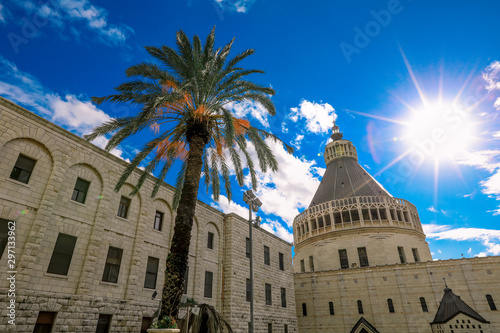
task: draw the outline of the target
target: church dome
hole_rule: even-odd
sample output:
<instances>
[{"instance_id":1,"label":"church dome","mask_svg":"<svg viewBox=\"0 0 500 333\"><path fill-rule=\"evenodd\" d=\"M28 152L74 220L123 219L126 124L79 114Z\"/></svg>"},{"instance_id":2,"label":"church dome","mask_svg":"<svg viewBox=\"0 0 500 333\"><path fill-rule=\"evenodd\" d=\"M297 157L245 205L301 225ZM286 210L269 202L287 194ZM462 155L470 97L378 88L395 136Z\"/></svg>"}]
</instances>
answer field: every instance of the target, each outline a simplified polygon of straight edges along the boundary
<instances>
[{"instance_id":1,"label":"church dome","mask_svg":"<svg viewBox=\"0 0 500 333\"><path fill-rule=\"evenodd\" d=\"M357 151L351 141L344 140L338 126L334 124L332 131L332 141L325 148L325 161L327 168L320 184L308 208L295 218L293 224L295 250L297 259L306 258L310 260L324 258L324 260L315 260L317 270L346 268L342 260L332 261L332 256L347 256L348 248L351 248L350 252L359 254L358 260L350 260L350 267L367 266L370 261L361 259L362 253L369 253L363 256L370 257L368 248L372 248L371 263L381 265L432 259L421 225L416 207L408 201L394 197L358 163ZM405 257L407 252L410 260ZM309 264L312 269L315 264Z\"/></svg>"}]
</instances>

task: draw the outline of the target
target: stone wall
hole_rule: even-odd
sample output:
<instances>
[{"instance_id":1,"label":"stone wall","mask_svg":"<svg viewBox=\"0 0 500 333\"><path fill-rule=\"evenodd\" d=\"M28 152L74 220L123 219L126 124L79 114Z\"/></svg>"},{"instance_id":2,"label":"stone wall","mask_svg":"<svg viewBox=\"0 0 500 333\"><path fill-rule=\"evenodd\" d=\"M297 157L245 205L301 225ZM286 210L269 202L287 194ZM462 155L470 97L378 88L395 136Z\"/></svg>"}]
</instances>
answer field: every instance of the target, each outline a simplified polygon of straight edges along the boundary
<instances>
[{"instance_id":1,"label":"stone wall","mask_svg":"<svg viewBox=\"0 0 500 333\"><path fill-rule=\"evenodd\" d=\"M447 285L470 306L491 323L491 332L500 332L500 312L490 310L485 295L490 294L499 306L500 302L500 257L486 257L394 265L338 270L300 273L295 274L296 312L298 319L299 332L309 333L324 332L349 332L362 316L381 332L420 333L432 333L430 324L433 320L443 295L444 283L443 278L446 278ZM387 299L393 299L394 313L389 312ZM420 297L424 297L428 311L424 312L421 305ZM363 314L359 314L357 300L362 301ZM329 302L333 302L334 314L330 314ZM303 315L302 303L306 305L307 316Z\"/></svg>"}]
</instances>

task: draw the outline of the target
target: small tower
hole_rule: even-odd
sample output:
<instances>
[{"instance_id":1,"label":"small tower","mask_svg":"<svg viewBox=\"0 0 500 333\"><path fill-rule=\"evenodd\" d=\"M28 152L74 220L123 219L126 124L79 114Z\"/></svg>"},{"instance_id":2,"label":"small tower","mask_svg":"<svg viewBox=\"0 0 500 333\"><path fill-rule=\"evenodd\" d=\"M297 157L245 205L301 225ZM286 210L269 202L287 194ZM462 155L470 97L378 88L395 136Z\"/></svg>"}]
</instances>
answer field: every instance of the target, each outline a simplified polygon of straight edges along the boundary
<instances>
[{"instance_id":1,"label":"small tower","mask_svg":"<svg viewBox=\"0 0 500 333\"><path fill-rule=\"evenodd\" d=\"M300 264L295 265L295 272L306 272L314 270L334 270L379 265L397 264L433 260L423 232L416 207L406 200L395 198L384 189L359 163L356 149L352 142L344 139L339 127L334 123L331 137L333 141L327 144L324 156L327 169L309 207L295 218L293 224L295 251L295 262Z\"/></svg>"}]
</instances>

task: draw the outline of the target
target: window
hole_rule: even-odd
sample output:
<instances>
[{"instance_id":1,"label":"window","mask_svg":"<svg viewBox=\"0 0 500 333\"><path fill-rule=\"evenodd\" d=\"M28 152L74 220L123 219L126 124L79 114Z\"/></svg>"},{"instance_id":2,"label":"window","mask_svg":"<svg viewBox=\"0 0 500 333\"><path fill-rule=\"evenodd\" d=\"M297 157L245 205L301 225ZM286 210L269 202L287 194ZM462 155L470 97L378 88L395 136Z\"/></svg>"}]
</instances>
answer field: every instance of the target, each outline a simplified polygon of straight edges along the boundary
<instances>
[{"instance_id":1,"label":"window","mask_svg":"<svg viewBox=\"0 0 500 333\"><path fill-rule=\"evenodd\" d=\"M286 288L281 288L281 306L283 307L287 307L286 296Z\"/></svg>"},{"instance_id":2,"label":"window","mask_svg":"<svg viewBox=\"0 0 500 333\"><path fill-rule=\"evenodd\" d=\"M490 310L495 311L497 310L496 306L493 299L491 295L487 294L489 295L486 295L486 298L488 302L488 304L490 308Z\"/></svg>"},{"instance_id":3,"label":"window","mask_svg":"<svg viewBox=\"0 0 500 333\"><path fill-rule=\"evenodd\" d=\"M283 271L284 271L284 255L283 253L279 253L279 269Z\"/></svg>"},{"instance_id":4,"label":"window","mask_svg":"<svg viewBox=\"0 0 500 333\"><path fill-rule=\"evenodd\" d=\"M149 329L152 324L152 318L150 317L144 317L142 318L141 331L139 332L143 333L147 333L147 329Z\"/></svg>"},{"instance_id":5,"label":"window","mask_svg":"<svg viewBox=\"0 0 500 333\"><path fill-rule=\"evenodd\" d=\"M106 315L100 314L98 319L97 330L96 328L96 333L108 333L109 331L111 319L111 315Z\"/></svg>"},{"instance_id":6,"label":"window","mask_svg":"<svg viewBox=\"0 0 500 333\"><path fill-rule=\"evenodd\" d=\"M363 308L362 301L360 300L357 301L358 312L359 314L363 314L364 313Z\"/></svg>"},{"instance_id":7,"label":"window","mask_svg":"<svg viewBox=\"0 0 500 333\"><path fill-rule=\"evenodd\" d=\"M54 312L41 312L43 311L39 312L33 333L50 333L52 329L52 325L53 326L56 313Z\"/></svg>"},{"instance_id":8,"label":"window","mask_svg":"<svg viewBox=\"0 0 500 333\"><path fill-rule=\"evenodd\" d=\"M309 256L309 261L310 271L313 272L314 272L314 265L313 256Z\"/></svg>"},{"instance_id":9,"label":"window","mask_svg":"<svg viewBox=\"0 0 500 333\"><path fill-rule=\"evenodd\" d=\"M303 316L307 316L307 310L306 303L302 303L302 308Z\"/></svg>"},{"instance_id":10,"label":"window","mask_svg":"<svg viewBox=\"0 0 500 333\"><path fill-rule=\"evenodd\" d=\"M269 265L270 265L270 251L269 247L265 246L264 247L264 264Z\"/></svg>"},{"instance_id":11,"label":"window","mask_svg":"<svg viewBox=\"0 0 500 333\"><path fill-rule=\"evenodd\" d=\"M184 281L183 294L187 294L188 289L189 275L189 266L187 266L186 269Z\"/></svg>"},{"instance_id":12,"label":"window","mask_svg":"<svg viewBox=\"0 0 500 333\"><path fill-rule=\"evenodd\" d=\"M334 306L333 302L330 301L329 304L329 309L330 315L334 315Z\"/></svg>"},{"instance_id":13,"label":"window","mask_svg":"<svg viewBox=\"0 0 500 333\"><path fill-rule=\"evenodd\" d=\"M272 323L268 323L268 333L272 333Z\"/></svg>"},{"instance_id":14,"label":"window","mask_svg":"<svg viewBox=\"0 0 500 333\"><path fill-rule=\"evenodd\" d=\"M120 200L119 208L117 216L124 218L127 218L130 205L131 201L130 199L124 196L122 196Z\"/></svg>"},{"instance_id":15,"label":"window","mask_svg":"<svg viewBox=\"0 0 500 333\"><path fill-rule=\"evenodd\" d=\"M155 216L154 225L154 229L160 231L162 231L163 221L164 213L160 212L161 211L156 211Z\"/></svg>"},{"instance_id":16,"label":"window","mask_svg":"<svg viewBox=\"0 0 500 333\"><path fill-rule=\"evenodd\" d=\"M81 203L85 203L86 196L89 188L90 182L84 180L80 178L77 178L77 179L71 200L76 201Z\"/></svg>"},{"instance_id":17,"label":"window","mask_svg":"<svg viewBox=\"0 0 500 333\"><path fill-rule=\"evenodd\" d=\"M349 268L349 264L347 254L347 250L345 249L341 249L337 252L339 252L339 256L340 260L341 269L345 269Z\"/></svg>"},{"instance_id":18,"label":"window","mask_svg":"<svg viewBox=\"0 0 500 333\"><path fill-rule=\"evenodd\" d=\"M305 263L303 258L300 262L301 266L301 272L305 272Z\"/></svg>"},{"instance_id":19,"label":"window","mask_svg":"<svg viewBox=\"0 0 500 333\"><path fill-rule=\"evenodd\" d=\"M77 239L76 237L68 235L61 233L59 233L52 255L47 271L49 273L64 275L67 275L71 261Z\"/></svg>"},{"instance_id":20,"label":"window","mask_svg":"<svg viewBox=\"0 0 500 333\"><path fill-rule=\"evenodd\" d=\"M23 155L19 155L15 165L11 173L10 178L21 182L26 184L28 183L36 162L36 160L27 157Z\"/></svg>"},{"instance_id":21,"label":"window","mask_svg":"<svg viewBox=\"0 0 500 333\"><path fill-rule=\"evenodd\" d=\"M369 266L369 264L366 249L365 247L362 247L357 249L358 251L358 255L360 263L360 266L363 267Z\"/></svg>"},{"instance_id":22,"label":"window","mask_svg":"<svg viewBox=\"0 0 500 333\"><path fill-rule=\"evenodd\" d=\"M153 289L157 288L156 287L156 283L159 264L159 259L157 258L152 257L148 257L146 273L145 279L144 288Z\"/></svg>"},{"instance_id":23,"label":"window","mask_svg":"<svg viewBox=\"0 0 500 333\"><path fill-rule=\"evenodd\" d=\"M413 257L415 262L420 262L420 258L419 256L418 249L416 248L412 248Z\"/></svg>"},{"instance_id":24,"label":"window","mask_svg":"<svg viewBox=\"0 0 500 333\"><path fill-rule=\"evenodd\" d=\"M1 219L0 220L0 258L1 258L6 247L8 238L8 226L9 220Z\"/></svg>"},{"instance_id":25,"label":"window","mask_svg":"<svg viewBox=\"0 0 500 333\"><path fill-rule=\"evenodd\" d=\"M246 257L249 258L250 258L251 254L251 245L250 240L247 236L246 241Z\"/></svg>"},{"instance_id":26,"label":"window","mask_svg":"<svg viewBox=\"0 0 500 333\"><path fill-rule=\"evenodd\" d=\"M249 302L251 301L252 292L251 289L251 281L250 279L246 279L246 301Z\"/></svg>"},{"instance_id":27,"label":"window","mask_svg":"<svg viewBox=\"0 0 500 333\"><path fill-rule=\"evenodd\" d=\"M404 249L403 247L397 247L400 260L400 262L404 264L405 262L406 264L406 258L405 254Z\"/></svg>"},{"instance_id":28,"label":"window","mask_svg":"<svg viewBox=\"0 0 500 333\"><path fill-rule=\"evenodd\" d=\"M395 312L394 309L393 303L392 299L387 299L388 308L390 313L394 313Z\"/></svg>"},{"instance_id":29,"label":"window","mask_svg":"<svg viewBox=\"0 0 500 333\"><path fill-rule=\"evenodd\" d=\"M214 235L214 233L210 232L208 232L207 248L209 249L213 249Z\"/></svg>"},{"instance_id":30,"label":"window","mask_svg":"<svg viewBox=\"0 0 500 333\"><path fill-rule=\"evenodd\" d=\"M423 313L424 312L428 312L428 310L425 298L424 297L420 297L420 301Z\"/></svg>"},{"instance_id":31,"label":"window","mask_svg":"<svg viewBox=\"0 0 500 333\"><path fill-rule=\"evenodd\" d=\"M208 298L212 298L212 294L213 276L213 272L205 271L205 278L204 293L204 297Z\"/></svg>"},{"instance_id":32,"label":"window","mask_svg":"<svg viewBox=\"0 0 500 333\"><path fill-rule=\"evenodd\" d=\"M117 283L121 262L123 250L121 249L110 246L108 251L107 258L103 275L102 281L108 282Z\"/></svg>"},{"instance_id":33,"label":"window","mask_svg":"<svg viewBox=\"0 0 500 333\"><path fill-rule=\"evenodd\" d=\"M272 298L271 289L271 285L266 283L265 286L265 297L266 305L272 305Z\"/></svg>"},{"instance_id":34,"label":"window","mask_svg":"<svg viewBox=\"0 0 500 333\"><path fill-rule=\"evenodd\" d=\"M284 333L288 333L288 324L284 324Z\"/></svg>"}]
</instances>

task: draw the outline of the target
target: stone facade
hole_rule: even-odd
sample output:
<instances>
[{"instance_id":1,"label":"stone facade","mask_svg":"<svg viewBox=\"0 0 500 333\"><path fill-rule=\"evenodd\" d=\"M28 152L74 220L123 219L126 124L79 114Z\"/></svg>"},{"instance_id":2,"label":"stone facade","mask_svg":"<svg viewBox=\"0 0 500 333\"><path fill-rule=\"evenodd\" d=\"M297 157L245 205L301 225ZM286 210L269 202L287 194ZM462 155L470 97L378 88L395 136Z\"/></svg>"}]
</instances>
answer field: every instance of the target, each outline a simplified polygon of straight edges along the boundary
<instances>
[{"instance_id":1,"label":"stone facade","mask_svg":"<svg viewBox=\"0 0 500 333\"><path fill-rule=\"evenodd\" d=\"M129 197L130 191L140 175L138 169L118 193L113 190L127 163L61 128L0 97L0 218L0 222L16 221L16 327L8 324L7 310L9 285L7 269L7 248L3 252L0 263L3 268L0 272L0 331L32 332L40 311L56 313L52 332L95 332L99 315L111 315L110 332L140 332L143 317L152 317L160 302L152 299L153 290L161 292L166 259L172 236L175 213L171 207L173 188L165 183L155 198L150 198L154 178L149 176L139 194ZM201 202L197 203L189 257L189 275L186 294L199 302L211 304L224 314L237 332L247 332L248 306L245 300L245 285L249 262L245 255L245 220L235 215L227 215ZM256 332L267 332L269 323L273 324L273 332L283 332L283 324L288 324L288 332L297 332L293 287L291 245L259 227L254 231L255 245L255 304ZM67 274L55 274L47 272L59 234L77 237ZM117 282L103 282L109 246L122 250ZM27 184L10 178L20 154L36 161L32 174ZM155 288L144 288L148 257L160 259ZM78 177L90 183L84 204L71 199ZM213 272L212 297L205 297L205 272ZM130 198L130 203L126 217L121 217L117 214L122 196ZM272 284L273 305L264 305L264 283ZM263 243L271 249L271 265L262 265ZM156 211L163 213L163 225L160 231L154 229ZM287 307L281 307L279 288L287 288ZM278 253L282 253L286 269L282 272L277 265ZM213 234L213 248L208 248L208 233Z\"/></svg>"}]
</instances>

